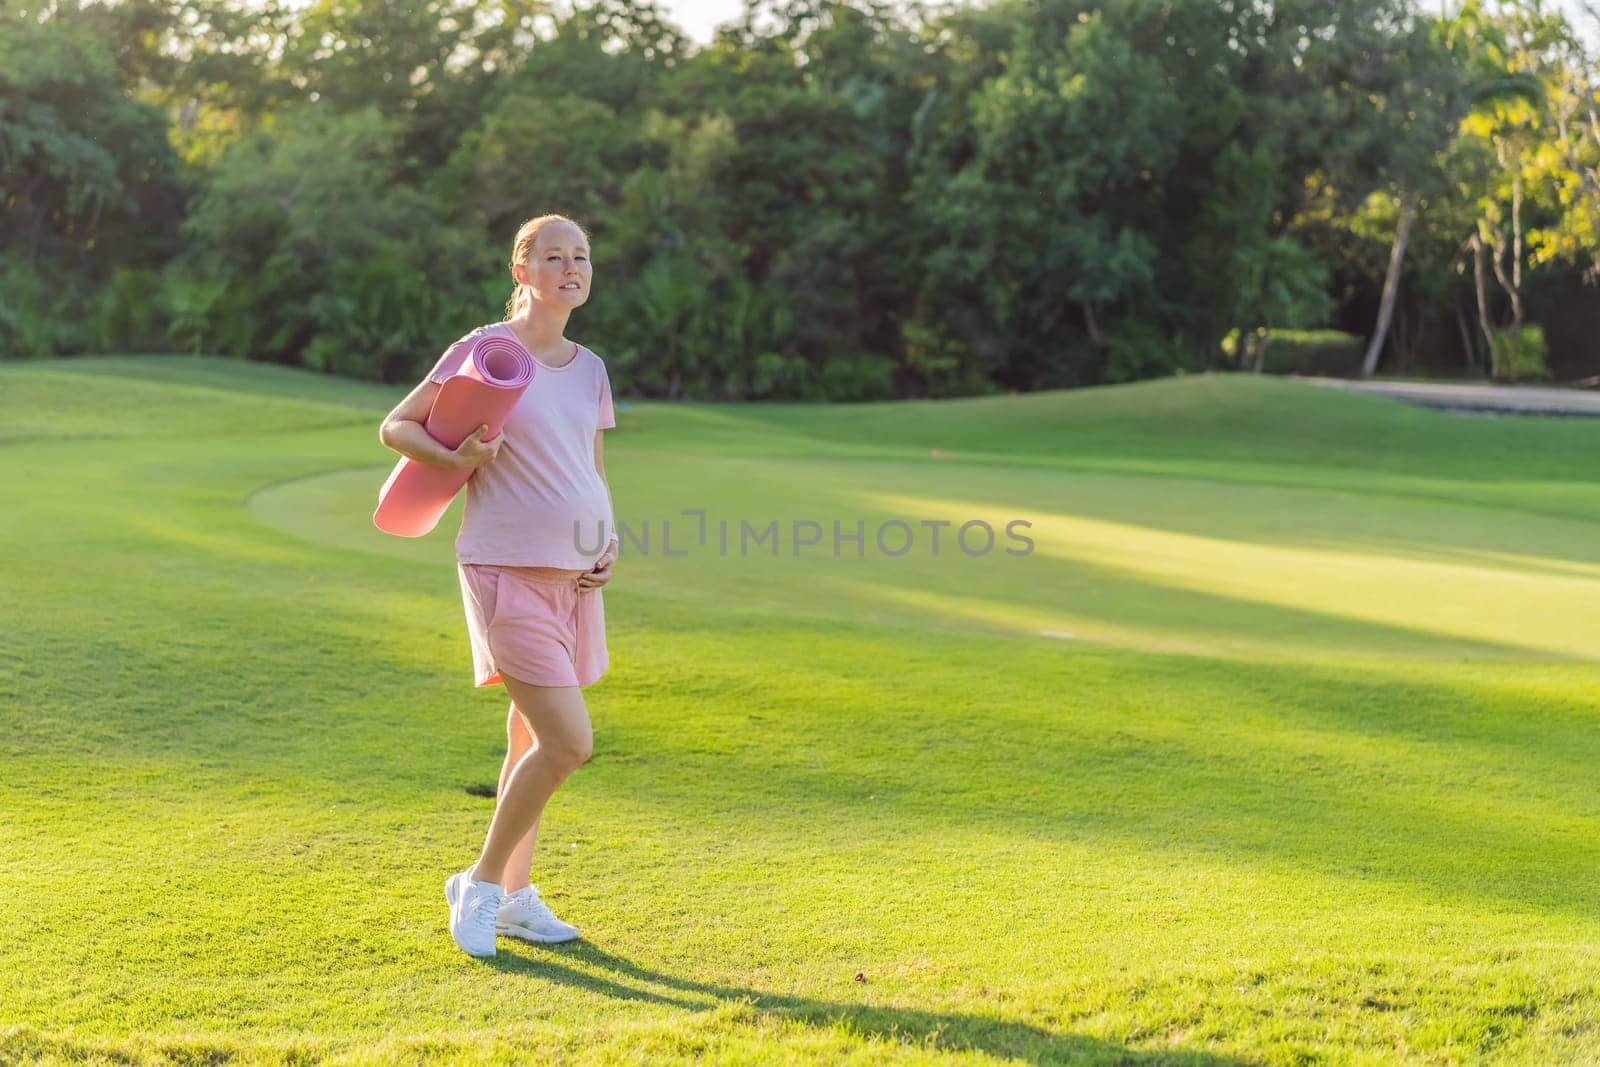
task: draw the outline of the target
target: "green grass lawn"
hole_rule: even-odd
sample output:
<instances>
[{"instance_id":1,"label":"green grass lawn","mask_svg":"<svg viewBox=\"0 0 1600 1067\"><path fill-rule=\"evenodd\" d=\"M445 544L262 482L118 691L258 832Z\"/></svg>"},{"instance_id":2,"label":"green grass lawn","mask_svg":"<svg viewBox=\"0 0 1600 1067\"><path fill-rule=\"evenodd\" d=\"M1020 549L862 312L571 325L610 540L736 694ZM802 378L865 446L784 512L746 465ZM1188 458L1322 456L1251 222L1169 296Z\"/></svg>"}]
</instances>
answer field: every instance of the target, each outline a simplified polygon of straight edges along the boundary
<instances>
[{"instance_id":1,"label":"green grass lawn","mask_svg":"<svg viewBox=\"0 0 1600 1067\"><path fill-rule=\"evenodd\" d=\"M0 1063L730 1062L1231 1064L1600 1063L1600 421L1463 417L1281 379L1211 374L1064 393L863 406L628 404L606 444L617 515L635 532L605 593L613 667L587 694L597 750L546 808L533 880L584 940L545 948L502 937L496 960L471 960L448 937L442 881L477 855L504 749L505 691L474 689L452 545L460 502L428 539L392 539L370 526L376 493L395 457L376 441L378 419L405 391L226 361L147 357L0 365L0 768ZM1032 554L965 555L950 541L956 525L1027 520ZM780 525L781 550L737 551L739 522ZM912 552L884 556L872 533L896 519L917 533ZM823 544L792 552L791 522L819 522ZM918 523L949 520L937 557ZM832 552L832 522L867 541Z\"/></svg>"}]
</instances>

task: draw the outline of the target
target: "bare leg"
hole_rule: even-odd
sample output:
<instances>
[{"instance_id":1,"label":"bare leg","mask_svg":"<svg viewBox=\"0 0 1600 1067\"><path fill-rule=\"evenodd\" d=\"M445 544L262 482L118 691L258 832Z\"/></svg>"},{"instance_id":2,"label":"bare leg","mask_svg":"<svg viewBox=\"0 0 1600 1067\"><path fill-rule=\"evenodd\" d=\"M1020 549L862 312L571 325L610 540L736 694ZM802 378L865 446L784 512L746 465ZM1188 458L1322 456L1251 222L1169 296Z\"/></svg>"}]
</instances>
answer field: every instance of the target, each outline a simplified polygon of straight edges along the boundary
<instances>
[{"instance_id":1,"label":"bare leg","mask_svg":"<svg viewBox=\"0 0 1600 1067\"><path fill-rule=\"evenodd\" d=\"M504 795L506 784L514 767L527 752L536 746L536 740L529 731L527 723L515 704L511 703L508 708L507 728L508 750L497 787L497 799ZM507 893L513 892L531 883L532 853L536 843L539 821L536 817L532 828L519 842L507 864L500 882Z\"/></svg>"},{"instance_id":2,"label":"bare leg","mask_svg":"<svg viewBox=\"0 0 1600 1067\"><path fill-rule=\"evenodd\" d=\"M488 881L503 877L521 840L531 833L553 791L592 754L592 730L580 687L535 687L502 675L515 707L527 720L529 732L538 742L520 757L504 781L480 857L468 877Z\"/></svg>"}]
</instances>

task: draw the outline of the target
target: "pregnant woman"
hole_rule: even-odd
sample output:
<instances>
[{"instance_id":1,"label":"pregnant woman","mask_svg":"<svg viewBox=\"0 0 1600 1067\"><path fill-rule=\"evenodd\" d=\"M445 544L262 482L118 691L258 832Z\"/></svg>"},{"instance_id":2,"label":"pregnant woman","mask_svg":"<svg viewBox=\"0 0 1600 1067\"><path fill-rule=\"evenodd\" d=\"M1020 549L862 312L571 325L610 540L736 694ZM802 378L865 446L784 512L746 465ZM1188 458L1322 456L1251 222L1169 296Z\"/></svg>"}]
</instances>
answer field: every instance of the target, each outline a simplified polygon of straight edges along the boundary
<instances>
[{"instance_id":1,"label":"pregnant woman","mask_svg":"<svg viewBox=\"0 0 1600 1067\"><path fill-rule=\"evenodd\" d=\"M379 434L384 445L416 461L453 469L472 468L456 550L477 688L502 683L512 698L507 720L508 752L501 772L496 806L478 861L446 881L450 934L472 956L494 956L497 932L546 943L579 937L578 929L555 918L531 883L532 854L541 813L554 790L592 754L592 729L581 689L599 679L608 665L601 587L609 581L619 547L602 459L603 430L616 426L605 364L596 354L563 336L569 315L587 300L593 274L587 237L576 223L560 215L546 215L525 221L516 234L510 267L516 284L504 321L479 326L449 346L425 379L386 417ZM429 436L423 426L440 385L460 369L475 342L493 331L518 341L535 360L534 377L493 440L484 441L482 425L452 451Z\"/></svg>"}]
</instances>

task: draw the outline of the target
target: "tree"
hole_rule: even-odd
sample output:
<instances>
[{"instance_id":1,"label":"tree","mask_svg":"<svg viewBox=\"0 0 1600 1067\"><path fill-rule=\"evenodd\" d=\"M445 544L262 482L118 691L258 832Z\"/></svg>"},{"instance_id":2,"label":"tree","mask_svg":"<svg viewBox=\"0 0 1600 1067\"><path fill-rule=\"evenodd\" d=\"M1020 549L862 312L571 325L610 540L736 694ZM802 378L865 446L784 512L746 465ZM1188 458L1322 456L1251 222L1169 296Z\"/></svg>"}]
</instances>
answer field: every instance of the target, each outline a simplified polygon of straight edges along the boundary
<instances>
[{"instance_id":1,"label":"tree","mask_svg":"<svg viewBox=\"0 0 1600 1067\"><path fill-rule=\"evenodd\" d=\"M102 39L69 21L55 18L39 22L6 10L0 40L0 164L5 196L0 197L0 242L11 256L31 264L50 259L102 279L110 269L96 250L114 233L122 246L116 253L122 262L149 263L170 252L183 197L174 155L165 137L166 119L157 109L124 96L113 52Z\"/></svg>"},{"instance_id":2,"label":"tree","mask_svg":"<svg viewBox=\"0 0 1600 1067\"><path fill-rule=\"evenodd\" d=\"M210 349L253 358L303 362L319 369L392 381L412 374L420 354L434 349L440 322L470 318L473 298L472 246L440 221L432 202L421 191L396 181L404 121L383 116L373 109L341 114L320 103L294 111L227 149L183 229L191 244L190 254L172 269L174 291L206 293L206 279L226 279L211 305L188 309L198 340Z\"/></svg>"}]
</instances>

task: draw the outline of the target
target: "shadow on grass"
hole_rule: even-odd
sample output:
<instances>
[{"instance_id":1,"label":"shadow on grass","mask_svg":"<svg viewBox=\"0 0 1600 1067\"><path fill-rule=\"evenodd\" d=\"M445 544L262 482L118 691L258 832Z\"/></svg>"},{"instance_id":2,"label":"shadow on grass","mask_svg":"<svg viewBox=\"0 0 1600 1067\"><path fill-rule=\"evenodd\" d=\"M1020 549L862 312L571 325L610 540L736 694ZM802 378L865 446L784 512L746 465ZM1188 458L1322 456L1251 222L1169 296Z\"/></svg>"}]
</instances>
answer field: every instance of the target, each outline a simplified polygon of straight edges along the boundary
<instances>
[{"instance_id":1,"label":"shadow on grass","mask_svg":"<svg viewBox=\"0 0 1600 1067\"><path fill-rule=\"evenodd\" d=\"M760 991L755 989L693 981L649 969L584 940L558 945L517 944L528 954L498 953L492 966L618 999L673 1006L690 1011L708 1011L723 1005L746 1005L759 1017L827 1029L843 1029L862 1038L877 1038L924 1051L973 1052L1024 1063L1179 1065L1183 1067L1231 1067L1249 1062L1197 1049L1141 1050L1081 1035L1058 1033L1033 1024L987 1016L830 1001ZM627 983L660 985L683 995L672 996ZM595 974L572 963L594 968Z\"/></svg>"},{"instance_id":2,"label":"shadow on grass","mask_svg":"<svg viewBox=\"0 0 1600 1067\"><path fill-rule=\"evenodd\" d=\"M939 695L848 657L810 655L813 691L766 696L762 717L725 715L719 721L715 751L671 713L608 727L598 744L594 765L606 792L689 819L723 820L729 813L704 796L698 784L715 775L724 796L760 796L786 828L823 814L844 824L915 826L921 831L987 829L1036 841L1137 840L1156 850L1209 855L1237 865L1293 866L1317 876L1385 883L1425 899L1481 907L1484 902L1576 917L1592 915L1592 870L1600 855L1592 830L1596 812L1589 769L1600 754L1600 705L1577 694L1533 695L1504 678L1497 685L1362 667L1249 664L1150 657L1135 661L1073 656L996 676L979 642L971 651L942 647L940 685L976 694L938 714ZM674 689L665 664L645 664L658 691ZM745 641L728 638L725 651L734 663L754 658ZM818 747L812 736L848 722L832 746ZM818 714L818 692L839 698L839 712Z\"/></svg>"}]
</instances>

